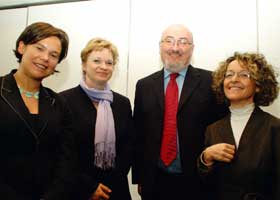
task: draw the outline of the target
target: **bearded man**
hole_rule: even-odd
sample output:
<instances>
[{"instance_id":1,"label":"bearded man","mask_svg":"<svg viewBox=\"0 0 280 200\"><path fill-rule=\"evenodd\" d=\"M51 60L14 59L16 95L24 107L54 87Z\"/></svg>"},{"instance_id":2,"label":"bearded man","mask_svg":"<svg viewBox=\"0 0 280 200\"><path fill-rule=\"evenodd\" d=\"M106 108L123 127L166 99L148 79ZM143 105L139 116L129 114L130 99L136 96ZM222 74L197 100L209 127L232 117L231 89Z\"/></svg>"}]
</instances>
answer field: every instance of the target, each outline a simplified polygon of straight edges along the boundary
<instances>
[{"instance_id":1,"label":"bearded man","mask_svg":"<svg viewBox=\"0 0 280 200\"><path fill-rule=\"evenodd\" d=\"M224 105L218 105L211 89L212 77L210 71L205 70L193 67L190 63L194 48L194 43L191 31L183 25L179 24L175 24L169 26L164 30L159 44L160 48L160 54L163 65L163 69L148 76L138 81L136 87L134 107L134 118L137 134L134 161L132 169L132 180L134 184L138 184L138 191L143 200L193 199L198 200L203 199L207 193L205 193L205 188L200 181L196 166L196 162L197 158L202 151L204 142L204 133L208 125L224 116L226 111Z\"/></svg>"}]
</instances>

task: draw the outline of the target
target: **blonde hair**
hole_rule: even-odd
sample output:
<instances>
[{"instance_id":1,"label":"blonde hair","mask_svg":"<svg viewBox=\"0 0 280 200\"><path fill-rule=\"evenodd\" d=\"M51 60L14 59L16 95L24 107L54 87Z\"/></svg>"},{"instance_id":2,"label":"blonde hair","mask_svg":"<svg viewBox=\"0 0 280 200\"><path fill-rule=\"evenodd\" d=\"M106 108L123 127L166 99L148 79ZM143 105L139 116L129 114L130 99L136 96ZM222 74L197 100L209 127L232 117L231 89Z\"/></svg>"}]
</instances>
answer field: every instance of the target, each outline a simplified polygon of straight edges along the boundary
<instances>
[{"instance_id":1,"label":"blonde hair","mask_svg":"<svg viewBox=\"0 0 280 200\"><path fill-rule=\"evenodd\" d=\"M109 49L107 50L111 51L113 58L113 65L115 66L118 61L119 56L117 48L114 44L107 40L100 38L94 38L90 40L81 52L81 59L83 63L87 61L88 55L93 51L100 51L104 49Z\"/></svg>"}]
</instances>

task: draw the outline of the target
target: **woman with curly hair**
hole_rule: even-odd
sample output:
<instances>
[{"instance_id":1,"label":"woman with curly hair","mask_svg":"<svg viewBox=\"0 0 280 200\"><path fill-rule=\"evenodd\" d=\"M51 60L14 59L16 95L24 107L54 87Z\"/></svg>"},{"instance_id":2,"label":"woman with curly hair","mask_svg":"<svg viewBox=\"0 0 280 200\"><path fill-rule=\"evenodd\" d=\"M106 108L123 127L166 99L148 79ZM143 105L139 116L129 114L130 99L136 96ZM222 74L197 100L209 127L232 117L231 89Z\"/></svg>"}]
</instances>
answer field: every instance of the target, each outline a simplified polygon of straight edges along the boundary
<instances>
[{"instance_id":1,"label":"woman with curly hair","mask_svg":"<svg viewBox=\"0 0 280 200\"><path fill-rule=\"evenodd\" d=\"M258 200L263 199L276 200L280 200L280 120L277 118L262 110L259 106L268 106L278 97L278 84L272 66L268 63L263 55L254 53L235 53L234 55L225 60L213 74L213 83L212 87L216 94L219 101L228 103L230 112L229 115L209 126L206 131L205 140L205 149L200 156L198 164L199 172L203 178L211 187L215 200Z\"/></svg>"}]
</instances>

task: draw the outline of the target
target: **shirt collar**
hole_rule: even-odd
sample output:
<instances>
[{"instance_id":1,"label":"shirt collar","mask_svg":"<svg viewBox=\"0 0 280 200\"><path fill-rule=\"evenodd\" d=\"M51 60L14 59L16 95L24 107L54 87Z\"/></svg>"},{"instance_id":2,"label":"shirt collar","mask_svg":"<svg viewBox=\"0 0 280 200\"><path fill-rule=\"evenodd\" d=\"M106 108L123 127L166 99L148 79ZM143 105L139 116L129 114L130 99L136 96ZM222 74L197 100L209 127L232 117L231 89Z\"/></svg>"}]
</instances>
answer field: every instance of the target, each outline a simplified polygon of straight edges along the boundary
<instances>
[{"instance_id":1,"label":"shirt collar","mask_svg":"<svg viewBox=\"0 0 280 200\"><path fill-rule=\"evenodd\" d=\"M188 67L185 68L179 72L177 73L184 78L185 78L186 74L188 70ZM164 79L168 78L169 76L172 72L171 72L164 68Z\"/></svg>"}]
</instances>

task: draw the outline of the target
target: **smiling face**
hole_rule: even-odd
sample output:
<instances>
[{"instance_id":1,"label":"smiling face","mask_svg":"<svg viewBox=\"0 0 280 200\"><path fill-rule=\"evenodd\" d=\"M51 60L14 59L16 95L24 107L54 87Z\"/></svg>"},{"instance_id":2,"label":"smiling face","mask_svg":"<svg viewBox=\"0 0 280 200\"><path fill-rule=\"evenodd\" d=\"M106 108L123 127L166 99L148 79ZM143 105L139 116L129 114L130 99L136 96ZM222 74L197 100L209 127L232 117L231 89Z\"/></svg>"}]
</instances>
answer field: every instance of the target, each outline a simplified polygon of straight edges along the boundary
<instances>
[{"instance_id":1,"label":"smiling face","mask_svg":"<svg viewBox=\"0 0 280 200\"><path fill-rule=\"evenodd\" d=\"M236 107L242 107L248 104L250 104L254 102L254 96L257 89L255 81L251 78L250 79L250 74L246 66L243 65L236 60L234 60L228 65L227 70L223 84L224 90L225 95L230 102L231 106Z\"/></svg>"},{"instance_id":2,"label":"smiling face","mask_svg":"<svg viewBox=\"0 0 280 200\"><path fill-rule=\"evenodd\" d=\"M161 59L166 69L172 72L179 72L185 68L187 67L187 66L190 62L192 55L194 46L193 44L193 40L191 32L185 27L182 25L171 25L163 32L160 44L160 51Z\"/></svg>"},{"instance_id":3,"label":"smiling face","mask_svg":"<svg viewBox=\"0 0 280 200\"><path fill-rule=\"evenodd\" d=\"M18 47L18 51L22 56L18 71L31 79L41 81L53 73L59 60L59 58L61 51L61 41L56 37L52 36L41 40L33 44L29 44L25 45L21 40Z\"/></svg>"},{"instance_id":4,"label":"smiling face","mask_svg":"<svg viewBox=\"0 0 280 200\"><path fill-rule=\"evenodd\" d=\"M88 56L85 62L83 62L83 72L85 76L85 83L86 83L88 87L98 89L104 89L107 83L111 77L114 69L114 64L113 55L111 51L109 49L103 48L102 50L98 51L92 51Z\"/></svg>"}]
</instances>

